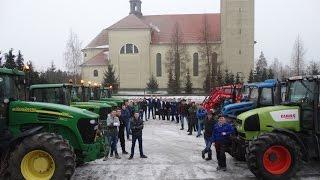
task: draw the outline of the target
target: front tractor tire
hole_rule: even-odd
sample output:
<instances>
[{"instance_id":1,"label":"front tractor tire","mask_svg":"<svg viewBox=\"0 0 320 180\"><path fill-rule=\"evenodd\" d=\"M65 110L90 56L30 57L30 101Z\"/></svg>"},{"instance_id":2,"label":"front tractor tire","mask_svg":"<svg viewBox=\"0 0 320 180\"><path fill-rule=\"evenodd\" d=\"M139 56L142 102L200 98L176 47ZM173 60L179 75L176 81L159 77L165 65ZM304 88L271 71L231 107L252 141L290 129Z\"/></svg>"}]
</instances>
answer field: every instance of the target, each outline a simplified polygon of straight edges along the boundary
<instances>
[{"instance_id":1,"label":"front tractor tire","mask_svg":"<svg viewBox=\"0 0 320 180\"><path fill-rule=\"evenodd\" d=\"M289 179L295 175L299 168L301 161L301 153L300 148L294 140L287 136L282 134L274 133L267 133L260 136L256 139L252 141L249 146L247 152L247 163L250 170L257 178L277 180L285 179Z\"/></svg>"},{"instance_id":2,"label":"front tractor tire","mask_svg":"<svg viewBox=\"0 0 320 180\"><path fill-rule=\"evenodd\" d=\"M58 180L70 179L74 172L75 168L75 155L72 148L66 140L59 136L53 133L41 133L25 138L11 154L9 161L8 171L10 172L10 179L18 180L22 179L31 180L49 179Z\"/></svg>"}]
</instances>

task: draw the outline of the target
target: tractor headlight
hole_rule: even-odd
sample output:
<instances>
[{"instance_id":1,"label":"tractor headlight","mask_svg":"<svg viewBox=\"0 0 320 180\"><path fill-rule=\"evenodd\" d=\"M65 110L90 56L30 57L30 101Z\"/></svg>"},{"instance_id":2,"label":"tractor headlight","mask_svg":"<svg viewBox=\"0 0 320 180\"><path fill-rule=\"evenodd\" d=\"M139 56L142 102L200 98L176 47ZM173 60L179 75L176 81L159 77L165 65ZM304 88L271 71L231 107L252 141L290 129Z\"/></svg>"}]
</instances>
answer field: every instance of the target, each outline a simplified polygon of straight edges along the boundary
<instances>
[{"instance_id":1,"label":"tractor headlight","mask_svg":"<svg viewBox=\"0 0 320 180\"><path fill-rule=\"evenodd\" d=\"M90 120L90 124L94 125L95 123L96 125L96 120Z\"/></svg>"}]
</instances>

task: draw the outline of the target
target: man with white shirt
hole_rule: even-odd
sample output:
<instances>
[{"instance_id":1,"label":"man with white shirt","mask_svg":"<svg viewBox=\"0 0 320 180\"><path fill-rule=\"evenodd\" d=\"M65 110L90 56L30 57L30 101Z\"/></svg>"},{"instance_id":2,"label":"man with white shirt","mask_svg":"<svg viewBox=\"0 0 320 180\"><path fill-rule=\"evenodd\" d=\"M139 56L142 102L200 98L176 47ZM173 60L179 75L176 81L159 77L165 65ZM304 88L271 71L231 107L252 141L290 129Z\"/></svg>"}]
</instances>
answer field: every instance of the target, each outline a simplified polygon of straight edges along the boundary
<instances>
[{"instance_id":1,"label":"man with white shirt","mask_svg":"<svg viewBox=\"0 0 320 180\"><path fill-rule=\"evenodd\" d=\"M118 127L120 126L120 122L118 117L116 115L116 111L112 111L109 115L107 119L107 134L108 138L111 148L110 158L111 157L113 157L113 151L115 154L115 158L120 159L120 158L117 151L118 135Z\"/></svg>"}]
</instances>

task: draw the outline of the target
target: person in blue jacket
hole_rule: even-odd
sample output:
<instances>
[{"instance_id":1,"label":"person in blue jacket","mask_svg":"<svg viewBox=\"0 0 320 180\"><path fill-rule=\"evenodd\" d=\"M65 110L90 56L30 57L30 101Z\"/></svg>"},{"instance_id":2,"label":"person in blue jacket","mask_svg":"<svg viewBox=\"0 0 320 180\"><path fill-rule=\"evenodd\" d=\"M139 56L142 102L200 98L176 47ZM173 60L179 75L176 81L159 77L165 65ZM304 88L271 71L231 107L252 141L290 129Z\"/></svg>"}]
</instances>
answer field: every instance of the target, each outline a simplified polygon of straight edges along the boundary
<instances>
[{"instance_id":1,"label":"person in blue jacket","mask_svg":"<svg viewBox=\"0 0 320 180\"><path fill-rule=\"evenodd\" d=\"M198 109L196 114L198 121L197 125L197 129L198 133L197 132L197 137L200 137L202 135L201 132L203 129L203 124L205 117L206 119L207 113L207 112L202 105L198 105Z\"/></svg>"},{"instance_id":2,"label":"person in blue jacket","mask_svg":"<svg viewBox=\"0 0 320 180\"><path fill-rule=\"evenodd\" d=\"M211 140L211 141L215 143L216 155L218 161L218 165L217 170L220 171L218 170L226 171L226 157L225 153L228 148L230 147L231 143L230 137L235 131L232 125L228 123L223 115L219 115L218 123L215 124L213 128L213 134Z\"/></svg>"}]
</instances>

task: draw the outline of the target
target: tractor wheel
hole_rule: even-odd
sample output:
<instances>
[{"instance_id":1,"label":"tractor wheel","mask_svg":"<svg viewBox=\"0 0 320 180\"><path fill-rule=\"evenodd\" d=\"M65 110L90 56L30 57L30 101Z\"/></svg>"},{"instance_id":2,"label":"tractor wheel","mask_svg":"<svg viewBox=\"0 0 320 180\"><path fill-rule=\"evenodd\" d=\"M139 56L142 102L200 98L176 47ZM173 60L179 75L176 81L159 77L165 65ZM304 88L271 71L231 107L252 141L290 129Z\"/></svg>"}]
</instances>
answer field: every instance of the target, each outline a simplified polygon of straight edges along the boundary
<instances>
[{"instance_id":1,"label":"tractor wheel","mask_svg":"<svg viewBox=\"0 0 320 180\"><path fill-rule=\"evenodd\" d=\"M50 179L59 180L70 179L74 172L75 168L75 155L71 147L68 142L61 137L53 133L41 133L30 137L25 138L11 154L9 161L8 171L10 172L10 179L24 179L31 180Z\"/></svg>"},{"instance_id":2,"label":"tractor wheel","mask_svg":"<svg viewBox=\"0 0 320 180\"><path fill-rule=\"evenodd\" d=\"M282 134L272 133L267 133L260 136L256 139L252 141L249 146L247 152L247 163L250 170L255 176L259 178L276 180L279 179L289 179L294 176L298 170L301 162L301 153L300 148L294 140L289 137Z\"/></svg>"}]
</instances>

